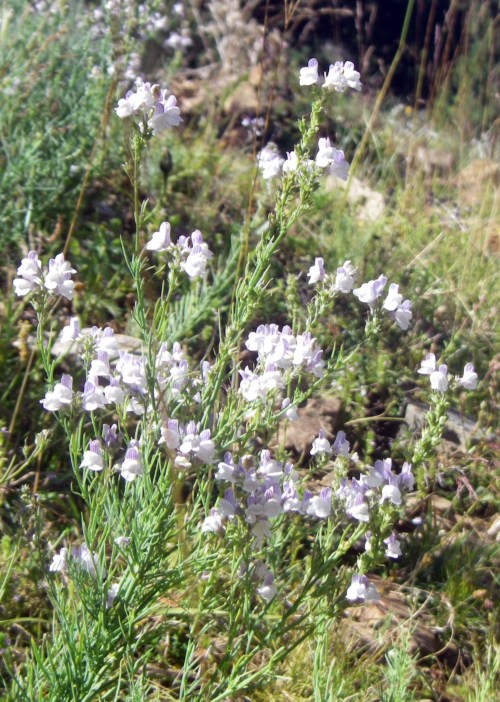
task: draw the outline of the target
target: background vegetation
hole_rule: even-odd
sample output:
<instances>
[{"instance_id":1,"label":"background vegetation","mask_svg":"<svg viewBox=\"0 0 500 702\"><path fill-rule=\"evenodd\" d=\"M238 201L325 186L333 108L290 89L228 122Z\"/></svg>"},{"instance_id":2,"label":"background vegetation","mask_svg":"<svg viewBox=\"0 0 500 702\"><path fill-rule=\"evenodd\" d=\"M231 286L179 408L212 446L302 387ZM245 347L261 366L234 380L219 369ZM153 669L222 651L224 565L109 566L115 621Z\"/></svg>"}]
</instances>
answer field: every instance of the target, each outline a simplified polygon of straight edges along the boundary
<instances>
[{"instance_id":1,"label":"background vegetation","mask_svg":"<svg viewBox=\"0 0 500 702\"><path fill-rule=\"evenodd\" d=\"M498 593L499 504L498 397L499 224L498 211L498 20L493 2L443 0L428 2L210 2L85 3L9 1L0 8L0 68L4 93L0 106L0 233L2 250L0 316L0 644L5 691L21 671L31 645L42 647L54 624L44 551L81 529L81 502L72 489L73 476L61 430L39 404L45 392L43 367L33 348L33 313L28 305L13 296L12 281L20 258L33 248L48 257L64 249L79 275L75 299L56 308L61 325L76 313L84 326L101 323L134 336L132 283L122 257L122 241L131 242L135 230L128 181L121 164L129 157L122 127L112 108L138 76L167 85L178 98L184 121L181 132L160 137L143 173L143 196L149 199L150 226L167 218L179 233L189 234L194 221L222 262L231 259L239 235L252 248L273 201L269 192L257 182L255 156L270 139L285 153L299 140L295 116L306 113L309 97L298 85L298 70L314 54L321 63L350 58L362 72L363 94L357 102L339 97L335 113L322 127L346 153L353 177L345 190L328 181L315 195L316 208L295 226L275 261L261 321L300 319L309 295L305 273L318 255L332 271L346 259L354 260L365 280L384 274L400 281L413 301L414 322L404 342L391 333L353 363L332 393L342 402L336 428L348 427L351 443L365 461L405 449L409 431L401 417L425 398L415 370L429 348L458 368L472 359L482 382L476 392L463 395L454 409L460 427L468 420L465 440L445 443L430 466L428 482L398 526L408 541L401 565L376 573L385 583L383 608L363 607L340 628L326 621L285 660L277 660L259 689L243 690L241 700L420 700L486 702L497 699L500 663ZM146 626L152 650L145 665L129 671L128 699L176 699L173 685L187 653L183 624L166 639L155 635L156 619ZM231 278L217 281L201 313L195 297L178 310L178 336L197 359L214 344L231 300ZM348 325L351 345L363 338L364 321L348 302L323 322L322 343L343 344ZM165 607L192 607L173 572L170 587L179 599ZM217 641L207 641L206 671L216 664ZM159 286L153 279L145 294L154 301ZM269 664L264 659L251 661L256 670Z\"/></svg>"}]
</instances>

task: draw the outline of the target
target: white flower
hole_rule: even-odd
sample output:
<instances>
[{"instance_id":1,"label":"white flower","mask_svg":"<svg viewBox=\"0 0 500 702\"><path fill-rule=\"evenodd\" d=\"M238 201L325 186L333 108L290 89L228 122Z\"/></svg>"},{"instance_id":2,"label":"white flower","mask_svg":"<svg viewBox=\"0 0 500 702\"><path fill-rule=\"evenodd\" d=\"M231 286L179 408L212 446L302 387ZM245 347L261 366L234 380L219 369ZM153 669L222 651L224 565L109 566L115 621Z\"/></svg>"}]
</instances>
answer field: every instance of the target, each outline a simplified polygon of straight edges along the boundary
<instances>
[{"instance_id":1,"label":"white flower","mask_svg":"<svg viewBox=\"0 0 500 702\"><path fill-rule=\"evenodd\" d=\"M103 460L100 442L99 440L94 440L90 442L88 450L84 452L83 460L79 468L87 468L92 471L98 472L103 469Z\"/></svg>"},{"instance_id":2,"label":"white flower","mask_svg":"<svg viewBox=\"0 0 500 702\"><path fill-rule=\"evenodd\" d=\"M416 371L420 374L425 375L429 375L436 370L436 359L434 353L428 353L425 357L421 363L421 367Z\"/></svg>"},{"instance_id":3,"label":"white flower","mask_svg":"<svg viewBox=\"0 0 500 702\"><path fill-rule=\"evenodd\" d=\"M146 246L147 250L158 252L164 252L168 250L172 245L170 238L170 234L171 228L169 222L163 222L160 226L159 231L154 232L151 239Z\"/></svg>"},{"instance_id":4,"label":"white flower","mask_svg":"<svg viewBox=\"0 0 500 702\"><path fill-rule=\"evenodd\" d=\"M361 287L353 290L353 294L361 301L369 305L373 312L375 300L381 295L381 293L387 282L387 278L381 274L378 279L370 281L361 285Z\"/></svg>"},{"instance_id":5,"label":"white flower","mask_svg":"<svg viewBox=\"0 0 500 702\"><path fill-rule=\"evenodd\" d=\"M347 180L349 164L345 159L343 151L337 149L331 145L329 138L320 138L318 142L318 152L316 156L316 165L321 168L327 169L329 173L338 177L343 180Z\"/></svg>"},{"instance_id":6,"label":"white flower","mask_svg":"<svg viewBox=\"0 0 500 702\"><path fill-rule=\"evenodd\" d=\"M15 294L19 296L24 296L31 292L41 285L41 264L35 251L30 251L27 257L21 260L21 264L16 271L19 278L14 279L13 283L15 290Z\"/></svg>"},{"instance_id":7,"label":"white flower","mask_svg":"<svg viewBox=\"0 0 500 702\"><path fill-rule=\"evenodd\" d=\"M346 439L346 435L344 431L339 431L336 437L335 441L333 445L333 452L337 455L339 455L347 458L349 456L350 444Z\"/></svg>"},{"instance_id":8,"label":"white flower","mask_svg":"<svg viewBox=\"0 0 500 702\"><path fill-rule=\"evenodd\" d=\"M357 574L353 574L351 584L348 589L346 595L346 599L353 601L359 600L366 601L375 601L379 599L379 595L375 587L369 583L367 576Z\"/></svg>"},{"instance_id":9,"label":"white flower","mask_svg":"<svg viewBox=\"0 0 500 702\"><path fill-rule=\"evenodd\" d=\"M140 111L147 112L153 107L155 100L150 83L145 83L138 78L136 92L128 91L124 99L119 99L117 108L114 109L118 117L125 118L132 116Z\"/></svg>"},{"instance_id":10,"label":"white flower","mask_svg":"<svg viewBox=\"0 0 500 702\"><path fill-rule=\"evenodd\" d=\"M299 418L296 405L291 404L290 398L286 398L282 401L281 408L282 410L286 410L285 415L286 419L290 421L298 421Z\"/></svg>"},{"instance_id":11,"label":"white flower","mask_svg":"<svg viewBox=\"0 0 500 702\"><path fill-rule=\"evenodd\" d=\"M53 390L47 392L45 398L40 401L45 410L52 411L57 411L70 405L73 399L73 394L72 385L73 381L71 376L65 373L61 378L61 382L56 384Z\"/></svg>"},{"instance_id":12,"label":"white flower","mask_svg":"<svg viewBox=\"0 0 500 702\"><path fill-rule=\"evenodd\" d=\"M270 143L262 149L258 156L258 166L262 173L262 177L267 180L277 176L281 173L282 167L284 163L284 159L281 157L275 144Z\"/></svg>"},{"instance_id":13,"label":"white flower","mask_svg":"<svg viewBox=\"0 0 500 702\"><path fill-rule=\"evenodd\" d=\"M315 284L319 281L324 279L325 275L324 265L324 261L322 257L317 257L313 266L310 267L308 274L309 280L309 284Z\"/></svg>"},{"instance_id":14,"label":"white flower","mask_svg":"<svg viewBox=\"0 0 500 702\"><path fill-rule=\"evenodd\" d=\"M213 255L208 246L203 240L203 236L199 230L195 230L191 235L191 241L193 245L189 251L187 259L180 265L191 279L205 274L208 261L213 257Z\"/></svg>"},{"instance_id":15,"label":"white flower","mask_svg":"<svg viewBox=\"0 0 500 702\"><path fill-rule=\"evenodd\" d=\"M410 321L412 317L412 312L411 310L412 304L410 300L405 300L396 310L394 313L394 317L396 322L401 329L405 331L408 329Z\"/></svg>"},{"instance_id":16,"label":"white flower","mask_svg":"<svg viewBox=\"0 0 500 702\"><path fill-rule=\"evenodd\" d=\"M44 287L51 292L62 295L69 300L73 298L74 283L71 279L71 275L77 272L72 268L69 262L65 261L64 254L61 253L49 261L48 271L44 279Z\"/></svg>"},{"instance_id":17,"label":"white flower","mask_svg":"<svg viewBox=\"0 0 500 702\"><path fill-rule=\"evenodd\" d=\"M380 501L382 503L388 500L393 504L397 506L401 505L402 501L401 493L398 486L393 484L385 484L382 489L382 493Z\"/></svg>"},{"instance_id":18,"label":"white flower","mask_svg":"<svg viewBox=\"0 0 500 702\"><path fill-rule=\"evenodd\" d=\"M314 496L311 498L307 508L307 514L315 516L319 518L325 519L329 517L331 512L331 490L328 488L323 488L318 496Z\"/></svg>"},{"instance_id":19,"label":"white flower","mask_svg":"<svg viewBox=\"0 0 500 702\"><path fill-rule=\"evenodd\" d=\"M318 65L318 61L314 58L309 60L309 61L307 66L300 69L300 73L299 84L302 86L307 86L317 84L319 83Z\"/></svg>"},{"instance_id":20,"label":"white flower","mask_svg":"<svg viewBox=\"0 0 500 702\"><path fill-rule=\"evenodd\" d=\"M118 583L113 583L108 590L106 594L106 607L108 608L112 606L117 595L119 590L120 584Z\"/></svg>"},{"instance_id":21,"label":"white flower","mask_svg":"<svg viewBox=\"0 0 500 702\"><path fill-rule=\"evenodd\" d=\"M445 392L448 388L449 383L448 380L447 365L441 364L437 370L433 371L430 375L430 380L431 388L439 392Z\"/></svg>"},{"instance_id":22,"label":"white flower","mask_svg":"<svg viewBox=\"0 0 500 702\"><path fill-rule=\"evenodd\" d=\"M342 267L337 268L334 289L337 291L344 293L348 293L352 291L354 287L355 278L357 274L357 268L348 260L344 262Z\"/></svg>"},{"instance_id":23,"label":"white flower","mask_svg":"<svg viewBox=\"0 0 500 702\"><path fill-rule=\"evenodd\" d=\"M342 62L337 62L329 66L329 72L327 76L325 73L325 80L323 84L323 88L330 89L330 88L338 92L344 92L348 86L360 92L362 85L360 82L360 73L354 70L354 66L352 62L346 60L345 64Z\"/></svg>"},{"instance_id":24,"label":"white flower","mask_svg":"<svg viewBox=\"0 0 500 702\"><path fill-rule=\"evenodd\" d=\"M53 559L49 567L49 571L54 572L65 572L67 569L67 564L68 548L64 547L60 549L58 554L54 555Z\"/></svg>"},{"instance_id":25,"label":"white flower","mask_svg":"<svg viewBox=\"0 0 500 702\"><path fill-rule=\"evenodd\" d=\"M383 308L389 311L395 311L401 304L403 299L403 295L399 293L399 285L391 283L389 287L388 295L383 304Z\"/></svg>"},{"instance_id":26,"label":"white flower","mask_svg":"<svg viewBox=\"0 0 500 702\"><path fill-rule=\"evenodd\" d=\"M162 99L157 101L155 105L154 113L147 125L151 128L154 135L160 133L173 126L178 126L182 120L180 116L180 110L177 106L177 101L174 95L170 95L167 99L166 94L164 90Z\"/></svg>"},{"instance_id":27,"label":"white flower","mask_svg":"<svg viewBox=\"0 0 500 702\"><path fill-rule=\"evenodd\" d=\"M314 440L312 446L310 453L311 455L315 455L319 453L325 453L332 454L332 448L330 442L326 438L326 434L324 430L320 430L319 437Z\"/></svg>"},{"instance_id":28,"label":"white flower","mask_svg":"<svg viewBox=\"0 0 500 702\"><path fill-rule=\"evenodd\" d=\"M297 155L294 150L293 152L287 152L287 158L284 162L282 168L284 173L293 172L297 170L299 163Z\"/></svg>"},{"instance_id":29,"label":"white flower","mask_svg":"<svg viewBox=\"0 0 500 702\"><path fill-rule=\"evenodd\" d=\"M400 557L402 553L399 540L396 537L394 533L384 540L384 544L385 543L387 547L385 553L389 558L396 559Z\"/></svg>"},{"instance_id":30,"label":"white flower","mask_svg":"<svg viewBox=\"0 0 500 702\"><path fill-rule=\"evenodd\" d=\"M144 473L143 466L139 451L136 446L132 446L127 449L124 460L120 467L120 472L123 478L128 482L134 481L138 476L142 476Z\"/></svg>"},{"instance_id":31,"label":"white flower","mask_svg":"<svg viewBox=\"0 0 500 702\"><path fill-rule=\"evenodd\" d=\"M89 381L87 381L84 386L84 391L82 399L83 408L87 411L94 411L97 409L104 409L106 406L106 399L103 388Z\"/></svg>"},{"instance_id":32,"label":"white flower","mask_svg":"<svg viewBox=\"0 0 500 702\"><path fill-rule=\"evenodd\" d=\"M474 369L473 363L467 363L464 368L464 370L462 378L458 378L458 383L464 388L468 390L476 390L478 383L478 376Z\"/></svg>"}]
</instances>

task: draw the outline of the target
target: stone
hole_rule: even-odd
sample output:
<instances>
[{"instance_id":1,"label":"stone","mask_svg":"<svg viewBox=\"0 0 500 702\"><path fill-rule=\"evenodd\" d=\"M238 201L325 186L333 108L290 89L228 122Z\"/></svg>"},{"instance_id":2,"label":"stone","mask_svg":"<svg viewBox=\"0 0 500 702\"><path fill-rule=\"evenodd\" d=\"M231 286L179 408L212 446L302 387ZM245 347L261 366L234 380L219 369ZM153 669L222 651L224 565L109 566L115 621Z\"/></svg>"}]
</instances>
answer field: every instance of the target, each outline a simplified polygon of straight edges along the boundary
<instances>
[{"instance_id":1,"label":"stone","mask_svg":"<svg viewBox=\"0 0 500 702\"><path fill-rule=\"evenodd\" d=\"M324 429L328 439L332 439L337 427L342 404L340 398L314 398L307 401L304 407L299 408L297 412L299 419L294 421L281 422L278 428L278 432L271 445L282 447L298 456L304 453L309 453L314 439L318 436L320 429Z\"/></svg>"}]
</instances>

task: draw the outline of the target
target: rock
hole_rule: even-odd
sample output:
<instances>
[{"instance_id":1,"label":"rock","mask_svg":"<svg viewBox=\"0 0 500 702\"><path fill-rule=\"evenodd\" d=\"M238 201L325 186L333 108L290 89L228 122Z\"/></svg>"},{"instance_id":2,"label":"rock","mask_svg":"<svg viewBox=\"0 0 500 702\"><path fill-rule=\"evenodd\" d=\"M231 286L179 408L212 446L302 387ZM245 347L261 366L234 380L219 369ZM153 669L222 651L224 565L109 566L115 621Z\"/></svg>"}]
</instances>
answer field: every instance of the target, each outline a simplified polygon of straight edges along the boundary
<instances>
[{"instance_id":1,"label":"rock","mask_svg":"<svg viewBox=\"0 0 500 702\"><path fill-rule=\"evenodd\" d=\"M338 190L339 188L347 189L347 200L355 209L356 218L360 221L368 222L372 222L376 221L382 217L386 208L384 196L379 192L372 189L367 183L360 180L353 176L346 182L340 180L335 176L327 176L325 183L325 189L328 191Z\"/></svg>"},{"instance_id":2,"label":"rock","mask_svg":"<svg viewBox=\"0 0 500 702\"><path fill-rule=\"evenodd\" d=\"M331 439L336 430L342 405L341 399L335 398L315 398L308 400L306 405L297 411L299 419L293 422L289 421L280 423L277 434L272 445L283 447L287 450L299 455L310 452L314 438L318 436L320 429L324 429L329 439Z\"/></svg>"}]
</instances>

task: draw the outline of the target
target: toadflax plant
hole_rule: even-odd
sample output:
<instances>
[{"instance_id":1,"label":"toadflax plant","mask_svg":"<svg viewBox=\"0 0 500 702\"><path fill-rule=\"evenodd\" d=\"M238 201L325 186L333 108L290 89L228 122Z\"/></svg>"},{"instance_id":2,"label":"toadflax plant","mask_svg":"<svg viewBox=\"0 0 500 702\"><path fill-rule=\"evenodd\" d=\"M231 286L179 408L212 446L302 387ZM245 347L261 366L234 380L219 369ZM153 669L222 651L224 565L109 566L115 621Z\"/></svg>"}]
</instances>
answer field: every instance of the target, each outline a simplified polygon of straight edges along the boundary
<instances>
[{"instance_id":1,"label":"toadflax plant","mask_svg":"<svg viewBox=\"0 0 500 702\"><path fill-rule=\"evenodd\" d=\"M139 201L141 164L159 132L179 126L182 121L175 97L166 90L141 80L118 103L115 115L124 120L130 139L130 157L125 169L131 181L136 231L132 249L122 246L137 296L133 316L140 334L140 351L124 350L111 328L81 329L76 317L62 330L62 340L79 360L72 371L59 374L46 341L54 297L72 298L75 271L60 253L46 268L33 251L21 263L14 285L17 295L30 297L38 318L38 347L49 387L40 403L66 430L76 490L85 504L79 540L62 533L58 545L45 544L47 588L54 605L54 632L14 676L11 700L125 700L140 684L146 697L152 691L147 664L159 660L167 641L176 640L182 653L173 672L166 663L160 698L217 702L264 684L279 663L327 617L338 617L349 604L379 597L368 577L371 567L402 556L403 546L393 529L407 494L415 488L411 462L399 466L388 457L368 466L355 455L343 430L330 442L323 430L312 442L311 464L330 467L330 485L315 488L278 446L269 445L280 423L297 421L297 408L321 388L341 379L347 356L321 347L317 335L320 322L339 296L354 295L367 315L367 342L387 325L394 324L404 333L412 322L411 302L382 274L373 281L361 282L354 262L346 261L331 273L318 256L307 273L312 292L302 327L276 324L272 319L255 327L254 319L266 293L270 265L290 227L313 205L313 195L325 171L346 180L349 166L342 151L318 134L333 93L362 87L351 62L333 64L322 81L314 58L300 72L300 84L312 92L311 114L299 122L301 140L283 159L274 147L264 148L257 159L263 178L274 191L274 209L233 289L232 302L215 351L196 364L170 322L188 281L200 304L215 275L214 254L194 223L192 235L177 235L166 220L148 234L144 225L146 204ZM440 440L447 407L448 373L430 353L419 372L430 376L434 400L427 427L413 449L413 463L420 468ZM159 298L149 303L144 292L152 261L163 282ZM478 379L469 363L457 385L473 390ZM244 347L250 360L240 363L239 354ZM175 660L166 647L166 660Z\"/></svg>"}]
</instances>

